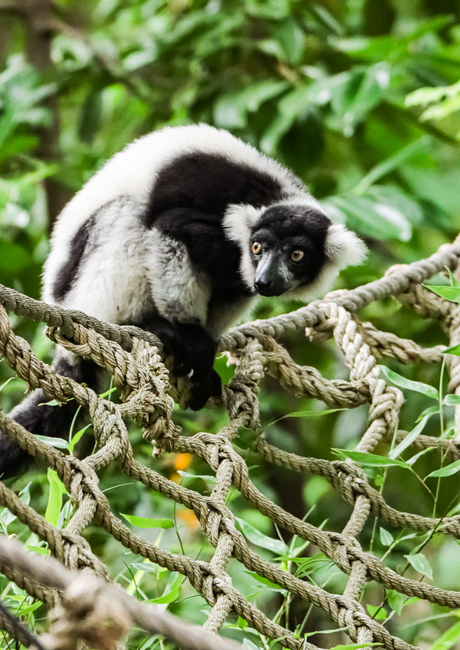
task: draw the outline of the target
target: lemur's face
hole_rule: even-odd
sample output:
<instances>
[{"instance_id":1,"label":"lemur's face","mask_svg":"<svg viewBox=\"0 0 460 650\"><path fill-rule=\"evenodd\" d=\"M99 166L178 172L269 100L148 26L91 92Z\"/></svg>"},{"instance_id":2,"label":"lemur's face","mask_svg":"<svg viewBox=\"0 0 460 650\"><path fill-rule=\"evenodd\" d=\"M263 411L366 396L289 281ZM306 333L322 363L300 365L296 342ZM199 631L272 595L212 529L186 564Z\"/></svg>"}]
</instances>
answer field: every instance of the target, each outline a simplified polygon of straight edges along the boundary
<instances>
[{"instance_id":1,"label":"lemur's face","mask_svg":"<svg viewBox=\"0 0 460 650\"><path fill-rule=\"evenodd\" d=\"M317 279L327 260L326 249L327 237L331 222L324 214L312 207L291 205L275 205L264 211L258 221L251 230L250 244L250 253L254 269L254 289L263 296L278 296L297 288L307 287Z\"/></svg>"}]
</instances>

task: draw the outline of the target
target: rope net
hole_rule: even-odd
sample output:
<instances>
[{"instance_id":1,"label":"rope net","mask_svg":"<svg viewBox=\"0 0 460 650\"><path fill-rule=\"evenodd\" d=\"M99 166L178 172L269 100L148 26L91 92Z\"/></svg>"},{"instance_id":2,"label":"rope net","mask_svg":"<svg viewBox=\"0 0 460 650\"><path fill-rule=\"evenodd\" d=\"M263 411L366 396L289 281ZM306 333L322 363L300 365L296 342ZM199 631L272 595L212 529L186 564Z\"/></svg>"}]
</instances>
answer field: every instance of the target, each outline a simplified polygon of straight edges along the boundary
<instances>
[{"instance_id":1,"label":"rope net","mask_svg":"<svg viewBox=\"0 0 460 650\"><path fill-rule=\"evenodd\" d=\"M80 461L37 439L0 410L0 429L26 450L55 470L74 502L73 516L63 529L54 527L1 482L0 503L46 543L61 565L40 566L47 559L23 554L3 541L0 545L0 572L50 608L59 606L46 639L46 647L67 648L82 640L102 649L114 647L119 638L83 625L91 608L97 609L100 600L93 595L110 588L111 605L117 600L107 568L96 556L84 536L86 527L97 524L128 550L185 577L212 608L199 641L186 631L180 638L140 614L119 595L125 613L118 637L134 622L151 632L156 630L185 648L240 647L214 635L208 647L209 633L218 633L230 615L236 614L265 637L293 650L314 650L317 646L273 620L233 586L227 567L233 557L248 570L286 590L294 598L323 609L355 644L379 643L386 649L405 650L414 647L391 633L383 623L371 617L359 598L366 583L374 580L387 589L451 608L460 608L460 592L443 589L395 572L373 553L363 551L358 538L371 515L395 528L441 533L460 540L460 516L433 518L400 511L388 504L358 464L349 459L337 461L303 457L284 451L254 434L251 449L267 462L294 472L324 477L353 510L342 532L323 530L286 511L263 494L251 479L245 460L232 443L243 426L260 435L258 392L262 376L271 375L289 392L323 401L330 408L351 408L368 405L367 427L355 451L373 453L380 441L404 441L406 433L397 429L403 393L380 377L376 359L386 355L408 365L417 361L441 363L446 345L424 349L415 343L381 331L358 319L355 312L374 301L394 296L424 317L437 319L454 344L460 342L459 307L426 290L421 283L447 267L456 270L460 255L460 244L445 245L429 259L392 269L381 279L353 290L335 292L293 313L240 326L223 336L219 349L228 353L236 374L223 390L222 401L228 413L228 423L216 434L201 432L187 437L172 420L173 400L183 401L186 386L171 385L153 336L133 328L119 327L33 300L0 286L0 353L21 379L61 403L71 398L87 410L93 422L98 451ZM109 499L99 486L99 472L115 461L124 474L192 511L215 551L209 562L170 552L139 536L111 511ZM343 594L332 593L275 565L258 554L235 524L235 516L227 502L232 485L247 501L281 529L312 544L348 576ZM110 402L85 385L59 375L36 357L28 343L13 333L6 311L45 322L48 335L54 342L108 370L121 393L121 403ZM211 495L205 496L169 479L135 459L126 427L129 419L141 425L144 438L152 443L155 455L165 451L192 454L208 464L216 479ZM298 365L278 340L288 330L314 338L332 338L343 353L349 372L349 379L326 380L315 368ZM453 461L460 458L459 448L453 441L420 435L409 443L419 449L440 448ZM93 574L101 579L69 596L64 590L75 581L58 572L62 567ZM450 392L460 394L460 359L450 356L448 366L451 378ZM83 592L90 594L85 607L76 607ZM0 625L14 634L0 615Z\"/></svg>"}]
</instances>

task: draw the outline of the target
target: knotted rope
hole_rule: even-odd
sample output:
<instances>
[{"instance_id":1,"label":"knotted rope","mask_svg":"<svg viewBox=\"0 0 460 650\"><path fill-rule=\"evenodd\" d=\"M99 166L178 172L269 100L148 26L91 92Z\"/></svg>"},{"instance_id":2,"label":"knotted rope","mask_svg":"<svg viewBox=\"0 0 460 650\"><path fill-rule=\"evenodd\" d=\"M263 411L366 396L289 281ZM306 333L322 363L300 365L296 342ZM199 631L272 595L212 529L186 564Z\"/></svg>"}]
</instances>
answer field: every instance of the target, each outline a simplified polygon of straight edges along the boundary
<instances>
[{"instance_id":1,"label":"knotted rope","mask_svg":"<svg viewBox=\"0 0 460 650\"><path fill-rule=\"evenodd\" d=\"M458 308L421 287L422 282L447 267L453 270L459 265L459 244L444 246L427 260L394 268L379 280L350 291L335 292L292 313L235 328L222 337L218 350L227 352L236 372L222 393L222 403L228 412L229 422L217 435L204 432L184 436L172 419L173 396L180 400L180 386L171 385L156 337L137 329L106 324L83 314L40 303L0 285L0 355L31 388L41 388L46 395L63 403L72 397L93 419L98 451L81 461L41 442L0 410L0 429L31 454L55 469L75 504L72 517L63 529L56 529L0 482L0 502L42 539L62 565L96 575L90 588L95 604L91 615L104 619L107 594L122 594L112 629L98 628L89 614L86 628L82 623L88 609L79 586L69 594L67 573L48 581L37 557L24 557L13 547L0 543L0 568L5 575L51 608L61 607L45 643L49 648L72 648L77 638L103 650L110 649L135 621L150 632L163 633L186 648L203 647L210 631L217 634L230 614L237 614L260 633L294 650L313 650L317 647L268 617L233 586L227 565L232 558L309 604L322 608L356 643L381 643L386 649L407 650L413 646L390 633L382 623L372 618L359 602L364 585L371 579L396 592L453 608L460 608L460 592L447 590L397 574L373 554L363 550L358 539L371 513L395 527L448 534L460 540L460 516L437 518L401 512L388 503L356 463L302 457L277 448L261 437L258 400L259 385L263 375L271 375L287 390L325 402L330 408L353 408L367 404L369 421L355 451L373 453L381 441L403 440L407 433L397 430L403 394L380 377L376 359L388 356L408 365L415 361L439 364L449 343L429 349L360 321L356 312L373 301L395 296L424 317L436 318L453 339L459 336ZM98 524L129 550L185 577L212 608L199 647L188 638L177 639L158 625L145 626L126 603L125 594L111 584L107 569L98 559L83 536L89 524ZM124 473L151 489L193 511L215 551L208 563L166 551L136 534L111 512L109 500L99 487L99 474L110 462L117 462ZM293 471L323 476L353 509L342 532L323 530L291 514L264 495L251 480L247 463L233 444L242 426L255 432L252 449L268 462ZM227 503L232 485L249 503L283 529L311 543L349 577L343 594L334 594L275 565L256 553L236 526L234 514ZM37 358L27 342L13 333L6 311L47 323L49 338L66 349L90 359L110 372L123 400L117 404L98 396L91 388L61 376ZM196 455L207 463L217 478L209 497L178 484L136 460L127 431L128 420L136 421L158 454L163 450ZM297 364L279 340L289 330L313 339L331 338L342 351L350 378L330 381L314 368ZM438 447L455 460L460 456L456 443L421 435L412 444L420 449ZM451 392L459 390L458 364L452 363ZM58 576L63 566L53 564Z\"/></svg>"}]
</instances>

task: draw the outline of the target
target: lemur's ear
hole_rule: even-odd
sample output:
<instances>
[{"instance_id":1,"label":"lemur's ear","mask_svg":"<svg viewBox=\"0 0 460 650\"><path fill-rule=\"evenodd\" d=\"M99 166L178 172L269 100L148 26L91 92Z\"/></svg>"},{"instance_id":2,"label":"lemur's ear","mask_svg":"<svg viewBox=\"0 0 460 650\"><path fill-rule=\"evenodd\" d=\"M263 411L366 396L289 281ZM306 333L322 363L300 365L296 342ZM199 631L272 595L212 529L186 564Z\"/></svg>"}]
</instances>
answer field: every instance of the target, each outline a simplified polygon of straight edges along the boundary
<instances>
[{"instance_id":1,"label":"lemur's ear","mask_svg":"<svg viewBox=\"0 0 460 650\"><path fill-rule=\"evenodd\" d=\"M349 266L359 265L365 258L367 254L367 248L363 241L357 237L354 233L345 228L342 224L332 224L328 230L325 245L325 251L327 256L333 265L339 270L343 269Z\"/></svg>"},{"instance_id":2,"label":"lemur's ear","mask_svg":"<svg viewBox=\"0 0 460 650\"><path fill-rule=\"evenodd\" d=\"M253 205L241 204L236 205L234 204L229 206L225 213L222 224L227 238L239 244L243 250L249 244L250 232L253 227L258 221L264 209L265 208L255 208Z\"/></svg>"}]
</instances>

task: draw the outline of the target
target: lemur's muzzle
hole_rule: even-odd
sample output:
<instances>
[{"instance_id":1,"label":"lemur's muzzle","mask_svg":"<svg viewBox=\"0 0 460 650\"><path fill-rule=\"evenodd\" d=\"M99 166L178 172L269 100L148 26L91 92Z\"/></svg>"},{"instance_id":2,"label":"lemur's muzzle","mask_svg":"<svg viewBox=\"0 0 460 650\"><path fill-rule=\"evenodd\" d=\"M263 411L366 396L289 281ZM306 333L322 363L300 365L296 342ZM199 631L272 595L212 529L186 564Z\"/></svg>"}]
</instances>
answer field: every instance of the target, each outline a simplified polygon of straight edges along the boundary
<instances>
[{"instance_id":1,"label":"lemur's muzzle","mask_svg":"<svg viewBox=\"0 0 460 650\"><path fill-rule=\"evenodd\" d=\"M290 285L286 267L278 255L272 251L263 255L258 264L256 270L254 282L254 288L262 296L272 297L281 295L289 289Z\"/></svg>"}]
</instances>

